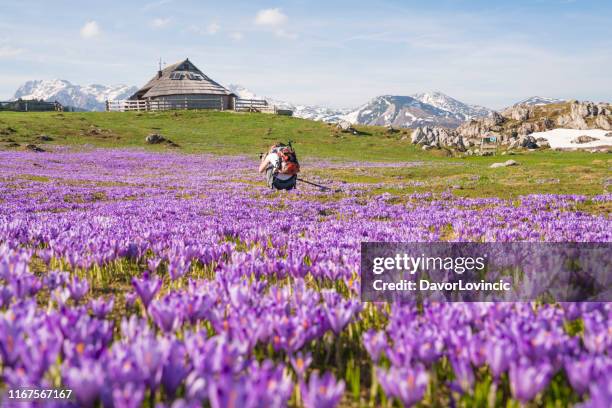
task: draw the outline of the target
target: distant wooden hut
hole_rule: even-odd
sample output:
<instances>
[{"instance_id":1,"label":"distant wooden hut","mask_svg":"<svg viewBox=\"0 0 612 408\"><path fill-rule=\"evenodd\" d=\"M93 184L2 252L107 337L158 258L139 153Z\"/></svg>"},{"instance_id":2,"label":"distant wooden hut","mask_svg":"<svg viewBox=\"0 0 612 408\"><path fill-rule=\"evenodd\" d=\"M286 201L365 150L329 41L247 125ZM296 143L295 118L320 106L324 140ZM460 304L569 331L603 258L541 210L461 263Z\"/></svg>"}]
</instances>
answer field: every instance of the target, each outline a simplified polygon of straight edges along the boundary
<instances>
[{"instance_id":1,"label":"distant wooden hut","mask_svg":"<svg viewBox=\"0 0 612 408\"><path fill-rule=\"evenodd\" d=\"M210 78L201 71L188 59L168 66L160 71L145 85L129 98L131 100L144 101L159 109L209 109L234 110L237 96Z\"/></svg>"}]
</instances>

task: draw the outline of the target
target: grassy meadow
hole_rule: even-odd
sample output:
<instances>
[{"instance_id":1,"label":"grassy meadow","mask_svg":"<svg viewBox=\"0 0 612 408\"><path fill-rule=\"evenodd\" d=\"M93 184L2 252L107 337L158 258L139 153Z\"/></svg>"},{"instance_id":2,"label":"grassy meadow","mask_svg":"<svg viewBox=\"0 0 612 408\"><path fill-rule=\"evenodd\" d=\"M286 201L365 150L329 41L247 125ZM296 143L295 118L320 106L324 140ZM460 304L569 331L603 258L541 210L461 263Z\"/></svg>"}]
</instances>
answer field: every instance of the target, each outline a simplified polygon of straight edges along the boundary
<instances>
[{"instance_id":1,"label":"grassy meadow","mask_svg":"<svg viewBox=\"0 0 612 408\"><path fill-rule=\"evenodd\" d=\"M496 197L505 198L534 193L597 195L604 193L612 182L609 176L612 158L604 153L541 151L527 151L517 152L511 156L462 157L445 150L424 151L410 143L410 130L406 129L390 132L383 127L359 126L359 135L339 132L333 125L296 118L265 114L207 111L166 111L162 112L96 112L74 113L47 112L33 113L0 112L0 149L22 150L26 144L33 143L44 149L46 145L70 146L77 150L95 147L108 148L133 148L186 153L210 153L226 155L245 155L257 160L258 154L277 141L293 140L299 156L304 163L303 177L314 176L349 183L384 183L383 187L372 191L397 193L452 190L454 195L470 197ZM343 162L350 161L387 162L422 162L418 167L369 167L363 170L357 163L354 167L318 170L315 161L319 159ZM179 145L175 148L165 144L147 145L143 140L150 133L159 133ZM520 165L506 168L490 169L489 164L508 159L516 160ZM392 187L410 182L410 187ZM40 135L48 136L53 140L45 141Z\"/></svg>"}]
</instances>

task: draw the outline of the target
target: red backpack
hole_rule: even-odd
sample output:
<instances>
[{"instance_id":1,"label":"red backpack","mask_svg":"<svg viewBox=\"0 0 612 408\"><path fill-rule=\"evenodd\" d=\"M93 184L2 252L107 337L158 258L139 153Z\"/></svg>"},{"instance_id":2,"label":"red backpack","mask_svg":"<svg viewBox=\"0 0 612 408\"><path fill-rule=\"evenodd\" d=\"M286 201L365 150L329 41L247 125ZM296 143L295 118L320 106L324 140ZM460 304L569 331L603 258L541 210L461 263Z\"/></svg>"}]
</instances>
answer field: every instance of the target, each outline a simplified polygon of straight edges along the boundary
<instances>
[{"instance_id":1,"label":"red backpack","mask_svg":"<svg viewBox=\"0 0 612 408\"><path fill-rule=\"evenodd\" d=\"M280 159L276 168L276 174L282 174L289 175L293 176L299 174L300 168L295 151L291 145L278 145L271 151L278 155Z\"/></svg>"}]
</instances>

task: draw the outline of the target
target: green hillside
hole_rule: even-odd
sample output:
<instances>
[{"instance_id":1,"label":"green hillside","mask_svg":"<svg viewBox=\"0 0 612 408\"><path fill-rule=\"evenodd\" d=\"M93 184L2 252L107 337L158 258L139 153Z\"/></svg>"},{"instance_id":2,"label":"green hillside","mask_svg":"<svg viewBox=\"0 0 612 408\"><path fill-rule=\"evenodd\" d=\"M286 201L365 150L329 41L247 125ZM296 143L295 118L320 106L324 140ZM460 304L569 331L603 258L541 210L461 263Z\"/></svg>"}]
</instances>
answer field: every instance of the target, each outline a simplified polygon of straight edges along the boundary
<instances>
[{"instance_id":1,"label":"green hillside","mask_svg":"<svg viewBox=\"0 0 612 408\"><path fill-rule=\"evenodd\" d=\"M410 143L410 130L388 132L384 127L358 127L359 135L340 132L333 125L290 117L264 114L205 111L167 111L163 112L110 112L62 113L52 112L30 113L0 112L0 150L22 151L29 142L44 148L50 145L71 146L75 149L92 147L117 148L138 148L185 153L207 153L251 155L255 161L259 153L277 141L293 140L300 157L314 163L316 158L346 161L420 161L422 165L414 167L392 168L385 167L361 169L358 164L352 169L321 170L312 165L304 168L304 176L316 176L349 182L386 183L385 190L396 193L452 190L454 194L465 196L488 196L509 197L531 193L582 194L600 194L610 188L609 168L612 161L609 155L601 153L544 151L520 152L512 156L466 157L446 157L451 154L444 150L425 151ZM176 143L178 147L166 145L147 145L143 139L150 133L159 133ZM521 165L491 170L489 164L508 159L516 160ZM393 184L415 182L410 190L394 189Z\"/></svg>"},{"instance_id":2,"label":"green hillside","mask_svg":"<svg viewBox=\"0 0 612 408\"><path fill-rule=\"evenodd\" d=\"M339 132L332 126L324 123L277 115L210 111L166 111L158 112L15 113L0 111L0 141L4 140L5 148L10 138L18 143L40 143L39 135L43 134L54 138L51 143L65 145L91 145L103 147L146 147L144 140L148 134L158 133L178 144L180 152L213 152L223 154L256 154L278 141L292 140L298 145L302 154L333 158L372 160L398 160L413 159L421 154L418 148L412 146L409 141L409 130L390 134L382 127L360 127L361 134L357 136ZM153 149L167 149L167 146L146 146ZM408 140L399 140L408 135Z\"/></svg>"}]
</instances>

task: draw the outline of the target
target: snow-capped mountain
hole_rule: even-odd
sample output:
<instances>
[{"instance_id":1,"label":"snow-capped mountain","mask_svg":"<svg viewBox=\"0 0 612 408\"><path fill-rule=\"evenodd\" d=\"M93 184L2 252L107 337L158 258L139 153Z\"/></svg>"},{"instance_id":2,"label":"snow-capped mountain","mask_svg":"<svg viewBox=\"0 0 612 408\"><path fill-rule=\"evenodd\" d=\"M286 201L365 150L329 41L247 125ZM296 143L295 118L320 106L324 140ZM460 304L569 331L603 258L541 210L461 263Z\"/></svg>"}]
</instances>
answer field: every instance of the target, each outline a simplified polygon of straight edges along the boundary
<instances>
[{"instance_id":1,"label":"snow-capped mountain","mask_svg":"<svg viewBox=\"0 0 612 408\"><path fill-rule=\"evenodd\" d=\"M477 105L470 105L457 100L443 93L436 91L437 92L425 93L418 93L410 96L413 98L442 110L453 113L458 118L464 121L474 118L480 117L484 117L490 114L493 110Z\"/></svg>"},{"instance_id":2,"label":"snow-capped mountain","mask_svg":"<svg viewBox=\"0 0 612 408\"><path fill-rule=\"evenodd\" d=\"M456 127L468 119L487 116L492 110L478 106L468 105L439 92L433 93L422 93L409 96L403 96L385 95L377 97L355 110L346 115L344 119L352 123L371 125L402 127L412 128L422 126L433 126Z\"/></svg>"},{"instance_id":3,"label":"snow-capped mountain","mask_svg":"<svg viewBox=\"0 0 612 408\"><path fill-rule=\"evenodd\" d=\"M347 121L355 124L378 125L391 125L395 127L414 127L432 125L455 127L463 122L472 118L486 116L492 112L490 109L479 106L466 104L444 94L440 92L421 93L410 96L398 96L386 95L377 97L356 109L335 109L321 106L299 105L284 101L280 101L273 98L259 96L254 92L241 85L231 84L227 88L243 99L264 99L280 108L294 110L294 116L307 119L329 122Z\"/></svg>"},{"instance_id":4,"label":"snow-capped mountain","mask_svg":"<svg viewBox=\"0 0 612 408\"><path fill-rule=\"evenodd\" d=\"M550 98L537 96L533 96L518 102L512 106L523 105L527 105L538 106L550 104L566 102L563 100L554 98Z\"/></svg>"},{"instance_id":5,"label":"snow-capped mountain","mask_svg":"<svg viewBox=\"0 0 612 408\"><path fill-rule=\"evenodd\" d=\"M296 117L318 121L331 122L337 122L343 119L343 116L351 110L347 109L335 109L322 106L312 105L300 105L285 101L281 101L270 97L261 96L241 85L235 84L231 84L226 87L228 89L242 99L261 99L266 100L269 104L276 105L278 108L292 110L293 112L293 116Z\"/></svg>"},{"instance_id":6,"label":"snow-capped mountain","mask_svg":"<svg viewBox=\"0 0 612 408\"><path fill-rule=\"evenodd\" d=\"M14 99L36 99L48 101L58 101L63 105L85 110L100 111L105 109L105 100L127 99L139 89L134 86L120 85L108 86L96 84L84 86L73 84L66 80L54 79L52 80L37 80L29 81L19 87L14 96Z\"/></svg>"}]
</instances>

